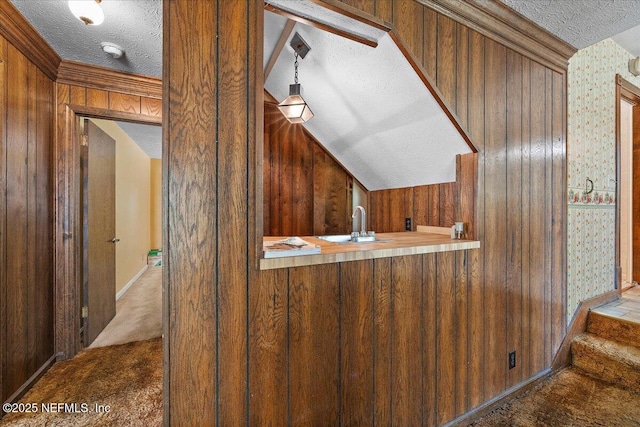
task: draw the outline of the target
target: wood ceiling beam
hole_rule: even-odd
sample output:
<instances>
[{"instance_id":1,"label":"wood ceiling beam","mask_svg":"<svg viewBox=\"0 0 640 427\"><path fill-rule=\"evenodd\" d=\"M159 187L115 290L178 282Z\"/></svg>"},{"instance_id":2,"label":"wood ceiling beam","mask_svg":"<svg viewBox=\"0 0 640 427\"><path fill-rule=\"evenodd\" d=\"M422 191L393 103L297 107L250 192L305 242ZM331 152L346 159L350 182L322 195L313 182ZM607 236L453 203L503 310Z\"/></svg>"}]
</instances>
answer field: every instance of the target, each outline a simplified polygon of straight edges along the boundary
<instances>
[{"instance_id":1,"label":"wood ceiling beam","mask_svg":"<svg viewBox=\"0 0 640 427\"><path fill-rule=\"evenodd\" d=\"M265 68L264 73L264 81L266 81L286 43L286 42L291 34L296 23L294 20L288 19L283 29L279 39L275 46L273 51Z\"/></svg>"}]
</instances>

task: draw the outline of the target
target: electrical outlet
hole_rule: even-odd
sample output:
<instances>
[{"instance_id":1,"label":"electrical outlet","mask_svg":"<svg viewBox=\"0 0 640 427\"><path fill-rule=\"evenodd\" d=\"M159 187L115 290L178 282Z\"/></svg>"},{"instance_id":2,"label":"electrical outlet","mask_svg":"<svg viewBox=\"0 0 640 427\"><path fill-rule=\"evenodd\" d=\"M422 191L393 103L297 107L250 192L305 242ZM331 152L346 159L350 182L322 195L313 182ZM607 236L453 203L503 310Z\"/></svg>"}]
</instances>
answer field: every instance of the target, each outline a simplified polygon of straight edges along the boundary
<instances>
[{"instance_id":1,"label":"electrical outlet","mask_svg":"<svg viewBox=\"0 0 640 427\"><path fill-rule=\"evenodd\" d=\"M408 231L412 231L412 218L408 217L406 218L405 219L405 230Z\"/></svg>"},{"instance_id":2,"label":"electrical outlet","mask_svg":"<svg viewBox=\"0 0 640 427\"><path fill-rule=\"evenodd\" d=\"M509 369L512 369L516 367L516 351L513 351L509 353Z\"/></svg>"}]
</instances>

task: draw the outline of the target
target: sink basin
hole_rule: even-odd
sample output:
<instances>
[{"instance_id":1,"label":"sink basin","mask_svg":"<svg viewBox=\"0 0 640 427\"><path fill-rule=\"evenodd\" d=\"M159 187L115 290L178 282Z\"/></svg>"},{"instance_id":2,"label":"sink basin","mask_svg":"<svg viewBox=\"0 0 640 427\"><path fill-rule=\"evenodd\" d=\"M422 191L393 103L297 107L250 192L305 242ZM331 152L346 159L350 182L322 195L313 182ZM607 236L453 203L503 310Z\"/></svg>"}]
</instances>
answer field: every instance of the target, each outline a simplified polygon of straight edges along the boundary
<instances>
[{"instance_id":1,"label":"sink basin","mask_svg":"<svg viewBox=\"0 0 640 427\"><path fill-rule=\"evenodd\" d=\"M330 242L337 243L341 243L350 242L351 240L351 235L326 235L324 236L317 236L317 238Z\"/></svg>"},{"instance_id":2,"label":"sink basin","mask_svg":"<svg viewBox=\"0 0 640 427\"><path fill-rule=\"evenodd\" d=\"M388 239L379 239L374 236L368 236L356 237L352 239L351 235L325 235L323 236L317 236L317 238L328 242L337 243L356 243L379 242L388 242Z\"/></svg>"}]
</instances>

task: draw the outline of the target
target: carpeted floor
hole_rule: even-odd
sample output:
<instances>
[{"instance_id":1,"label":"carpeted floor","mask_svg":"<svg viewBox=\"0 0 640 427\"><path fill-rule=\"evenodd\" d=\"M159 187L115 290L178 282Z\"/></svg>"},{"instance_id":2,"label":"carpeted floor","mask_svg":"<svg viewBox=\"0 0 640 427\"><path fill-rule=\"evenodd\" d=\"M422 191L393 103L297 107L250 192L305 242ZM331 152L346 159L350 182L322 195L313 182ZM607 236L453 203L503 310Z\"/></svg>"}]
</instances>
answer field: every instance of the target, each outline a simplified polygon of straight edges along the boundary
<instances>
[{"instance_id":1,"label":"carpeted floor","mask_svg":"<svg viewBox=\"0 0 640 427\"><path fill-rule=\"evenodd\" d=\"M122 296L116 303L116 315L90 346L90 348L100 347L138 341L162 336L162 267L154 267L150 266L141 276Z\"/></svg>"},{"instance_id":2,"label":"carpeted floor","mask_svg":"<svg viewBox=\"0 0 640 427\"><path fill-rule=\"evenodd\" d=\"M640 393L623 389L584 375L571 367L561 371L532 390L510 401L471 425L479 427L498 426L526 427L535 426L566 427L588 427L592 426L625 427L640 426Z\"/></svg>"},{"instance_id":3,"label":"carpeted floor","mask_svg":"<svg viewBox=\"0 0 640 427\"><path fill-rule=\"evenodd\" d=\"M22 409L37 410L37 413L11 412L0 421L1 426L162 426L162 342L160 338L151 340L85 350L72 359L56 363L19 402L30 405ZM59 411L46 413L46 408Z\"/></svg>"}]
</instances>

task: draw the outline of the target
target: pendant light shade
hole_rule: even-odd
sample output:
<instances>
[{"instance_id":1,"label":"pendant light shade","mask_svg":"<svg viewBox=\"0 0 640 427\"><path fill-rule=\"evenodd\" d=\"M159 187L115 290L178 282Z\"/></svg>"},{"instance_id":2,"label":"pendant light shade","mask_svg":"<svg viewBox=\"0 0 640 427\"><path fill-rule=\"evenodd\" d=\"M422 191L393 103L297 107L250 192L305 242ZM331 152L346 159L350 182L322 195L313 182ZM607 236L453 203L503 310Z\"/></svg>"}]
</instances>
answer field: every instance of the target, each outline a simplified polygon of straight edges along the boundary
<instances>
[{"instance_id":1,"label":"pendant light shade","mask_svg":"<svg viewBox=\"0 0 640 427\"><path fill-rule=\"evenodd\" d=\"M290 44L294 52L295 61L294 64L294 84L289 85L289 96L278 104L278 108L289 122L296 124L301 123L305 123L313 117L313 113L301 95L301 86L298 82L298 57L304 59L307 53L311 50L307 43L302 39L300 35L296 32L292 38Z\"/></svg>"},{"instance_id":2,"label":"pendant light shade","mask_svg":"<svg viewBox=\"0 0 640 427\"><path fill-rule=\"evenodd\" d=\"M69 8L75 17L83 22L87 25L100 25L104 20L104 14L99 4L102 0L69 0L68 3Z\"/></svg>"},{"instance_id":3,"label":"pendant light shade","mask_svg":"<svg viewBox=\"0 0 640 427\"><path fill-rule=\"evenodd\" d=\"M282 112L289 122L294 123L305 123L313 117L313 113L300 94L301 88L300 83L290 84L289 96L278 105L278 109Z\"/></svg>"}]
</instances>

